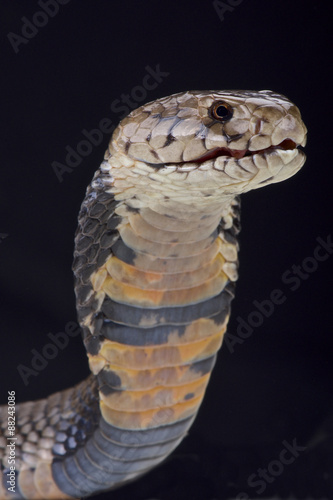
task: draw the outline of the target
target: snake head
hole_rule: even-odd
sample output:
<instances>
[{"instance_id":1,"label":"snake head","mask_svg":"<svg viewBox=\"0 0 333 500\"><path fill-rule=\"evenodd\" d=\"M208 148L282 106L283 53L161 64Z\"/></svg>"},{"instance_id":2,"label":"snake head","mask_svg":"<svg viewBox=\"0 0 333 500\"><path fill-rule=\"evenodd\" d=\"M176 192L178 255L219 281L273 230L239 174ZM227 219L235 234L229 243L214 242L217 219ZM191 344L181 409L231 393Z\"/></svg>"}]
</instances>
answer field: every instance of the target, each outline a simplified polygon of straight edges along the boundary
<instances>
[{"instance_id":1,"label":"snake head","mask_svg":"<svg viewBox=\"0 0 333 500\"><path fill-rule=\"evenodd\" d=\"M306 128L297 107L285 97L268 90L256 91L230 91L194 91L181 93L149 103L135 110L123 119L115 131L109 149L111 154L122 155L136 162L142 162L166 176L175 171L184 181L184 185L198 192L203 189L211 190L211 195L224 193L234 195L272 183L284 180L295 174L305 162L305 155L299 147L306 144ZM186 173L186 178L179 175Z\"/></svg>"}]
</instances>

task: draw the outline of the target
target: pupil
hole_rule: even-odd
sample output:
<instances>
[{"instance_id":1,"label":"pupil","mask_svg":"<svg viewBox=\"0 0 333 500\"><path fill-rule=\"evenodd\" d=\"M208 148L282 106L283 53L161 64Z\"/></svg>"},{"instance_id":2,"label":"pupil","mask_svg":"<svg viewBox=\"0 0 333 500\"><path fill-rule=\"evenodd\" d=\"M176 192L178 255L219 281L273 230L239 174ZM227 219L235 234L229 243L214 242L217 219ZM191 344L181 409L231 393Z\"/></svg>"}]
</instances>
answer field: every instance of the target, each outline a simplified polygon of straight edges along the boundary
<instances>
[{"instance_id":1,"label":"pupil","mask_svg":"<svg viewBox=\"0 0 333 500\"><path fill-rule=\"evenodd\" d=\"M221 117L225 117L229 114L229 110L224 106L221 105L217 107L216 112L217 116Z\"/></svg>"}]
</instances>

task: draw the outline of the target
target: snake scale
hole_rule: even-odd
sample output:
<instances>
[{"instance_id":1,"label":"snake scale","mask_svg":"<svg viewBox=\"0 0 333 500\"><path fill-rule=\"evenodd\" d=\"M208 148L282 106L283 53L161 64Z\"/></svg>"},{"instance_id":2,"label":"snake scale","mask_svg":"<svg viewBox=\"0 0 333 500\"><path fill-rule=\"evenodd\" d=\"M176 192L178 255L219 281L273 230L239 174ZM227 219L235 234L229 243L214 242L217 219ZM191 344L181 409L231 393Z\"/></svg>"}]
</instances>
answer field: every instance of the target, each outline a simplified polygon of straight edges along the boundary
<instances>
[{"instance_id":1,"label":"snake scale","mask_svg":"<svg viewBox=\"0 0 333 500\"><path fill-rule=\"evenodd\" d=\"M306 144L306 130L297 107L284 96L265 90L261 91L194 91L175 94L141 106L122 120L114 132L102 163L89 186L80 210L73 265L78 314L91 371L89 378L78 385L38 401L18 404L16 415L16 461L15 494L8 491L9 466L6 429L7 407L1 407L0 456L2 460L1 499L59 499L80 498L115 488L144 474L165 459L183 439L197 414L226 329L237 276L240 194L289 178L302 167L306 157L299 147Z\"/></svg>"}]
</instances>

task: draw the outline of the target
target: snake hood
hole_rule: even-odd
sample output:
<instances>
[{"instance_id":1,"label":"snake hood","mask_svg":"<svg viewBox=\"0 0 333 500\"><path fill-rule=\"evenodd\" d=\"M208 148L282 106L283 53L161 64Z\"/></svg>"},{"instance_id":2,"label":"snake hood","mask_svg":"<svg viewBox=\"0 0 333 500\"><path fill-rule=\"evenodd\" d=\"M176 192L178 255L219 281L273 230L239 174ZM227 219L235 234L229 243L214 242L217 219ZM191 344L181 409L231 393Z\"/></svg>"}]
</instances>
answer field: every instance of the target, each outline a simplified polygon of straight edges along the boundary
<instances>
[{"instance_id":1,"label":"snake hood","mask_svg":"<svg viewBox=\"0 0 333 500\"><path fill-rule=\"evenodd\" d=\"M306 129L297 107L286 98L269 90L255 91L234 91L191 91L175 94L147 104L131 112L119 125L114 132L109 151L113 157L111 161L116 182L121 192L121 182L117 182L117 166L123 165L126 156L128 174L136 175L134 171L130 172L132 160L138 170L142 165L142 174L147 193L147 179L155 191L157 183L150 183L153 179L162 181L165 190L169 179L173 196L181 197L180 186L185 187L187 196L191 191L196 198L202 196L236 195L272 183L284 180L295 174L305 162L305 154L297 147L306 145ZM141 184L140 180L138 176L137 184Z\"/></svg>"}]
</instances>

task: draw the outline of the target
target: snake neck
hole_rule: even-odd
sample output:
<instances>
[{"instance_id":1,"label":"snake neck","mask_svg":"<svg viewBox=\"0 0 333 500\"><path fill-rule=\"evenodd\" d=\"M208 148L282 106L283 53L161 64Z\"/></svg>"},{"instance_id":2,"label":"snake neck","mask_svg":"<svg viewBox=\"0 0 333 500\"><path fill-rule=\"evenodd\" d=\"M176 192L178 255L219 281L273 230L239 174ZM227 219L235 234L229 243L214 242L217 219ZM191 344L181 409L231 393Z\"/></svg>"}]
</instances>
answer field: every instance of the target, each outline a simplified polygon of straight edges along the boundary
<instances>
[{"instance_id":1,"label":"snake neck","mask_svg":"<svg viewBox=\"0 0 333 500\"><path fill-rule=\"evenodd\" d=\"M44 498L80 498L93 492L107 490L141 475L165 459L185 436L198 411L226 329L237 271L237 242L239 206L237 199L208 203L205 199L177 201L172 195L168 198L147 196L142 201L135 185L123 192L119 191L120 176L115 179L104 163L95 176L88 190L80 212L78 230L76 235L74 267L78 315L82 329L92 375L76 387L52 396L45 401L20 405L18 427L21 433L33 431L24 427L28 419L34 421L36 415L52 414L52 438L46 440L44 434L40 435L43 460L34 442L29 445L31 472L20 474L19 489L27 498L39 498L39 490ZM45 491L52 484L52 493ZM21 457L26 456L26 444ZM37 491L32 494L32 483Z\"/></svg>"},{"instance_id":2,"label":"snake neck","mask_svg":"<svg viewBox=\"0 0 333 500\"><path fill-rule=\"evenodd\" d=\"M99 380L102 417L111 425L132 429L139 429L167 425L194 415L202 399L210 371L223 338L228 318L233 285L237 278L237 243L239 204L237 199L213 201L210 205L204 198L196 205L192 199L181 200L171 196L142 197L134 182L120 191L124 169L112 169L104 162L92 183L83 206L85 225L77 234L77 260L94 252L86 245L94 240L94 231L98 236L100 252L106 249L104 261L95 267L86 265L77 272L77 284L78 310L84 332L90 367Z\"/></svg>"},{"instance_id":3,"label":"snake neck","mask_svg":"<svg viewBox=\"0 0 333 500\"><path fill-rule=\"evenodd\" d=\"M167 198L145 194L143 199L135 183L126 183L127 189L120 189L121 177L104 162L89 187L80 212L75 244L74 272L78 315L92 373L87 387L93 387L99 422L89 432L84 443L78 443L72 448L63 445L61 432L55 436L56 457L52 463L52 475L57 488L74 498L85 496L91 492L107 490L143 474L166 458L185 436L198 411L226 329L237 271L237 243L239 204L237 199L209 202L203 199L197 205L193 198L177 202L172 195ZM68 416L69 429L76 424ZM79 417L85 419L84 411Z\"/></svg>"}]
</instances>

